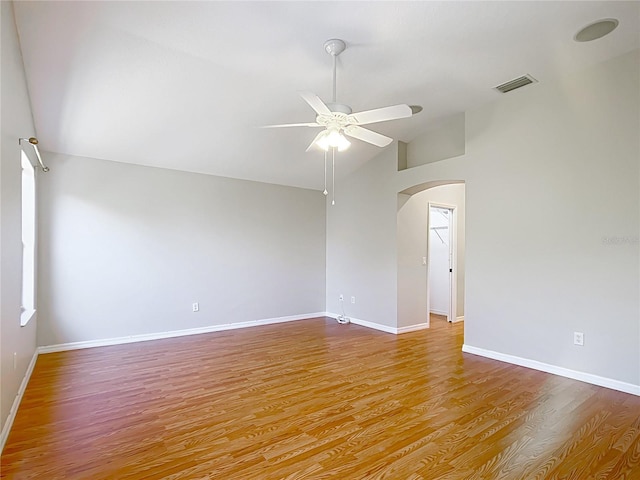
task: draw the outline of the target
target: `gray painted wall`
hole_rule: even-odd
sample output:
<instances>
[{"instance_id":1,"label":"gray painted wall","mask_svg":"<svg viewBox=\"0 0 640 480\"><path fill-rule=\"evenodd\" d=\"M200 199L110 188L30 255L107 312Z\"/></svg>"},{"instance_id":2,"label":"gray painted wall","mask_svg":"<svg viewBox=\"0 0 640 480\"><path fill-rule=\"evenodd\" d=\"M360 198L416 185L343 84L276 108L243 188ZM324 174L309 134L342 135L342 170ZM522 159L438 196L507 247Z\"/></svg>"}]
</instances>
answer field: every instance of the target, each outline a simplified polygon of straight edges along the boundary
<instances>
[{"instance_id":1,"label":"gray painted wall","mask_svg":"<svg viewBox=\"0 0 640 480\"><path fill-rule=\"evenodd\" d=\"M465 154L466 143L465 134L465 113L463 112L448 117L441 120L439 124L412 141L412 150L414 154L407 157L406 161L408 169L418 166L460 156ZM421 153L415 156L415 152Z\"/></svg>"},{"instance_id":2,"label":"gray painted wall","mask_svg":"<svg viewBox=\"0 0 640 480\"><path fill-rule=\"evenodd\" d=\"M633 384L640 385L640 258L639 117L640 51L635 51L568 77L538 84L505 95L493 103L466 113L466 155L395 172L394 151L388 150L337 185L340 191L351 192L340 205L339 223L328 214L327 305L334 312L337 287L346 292L358 289L368 304L359 305L361 319L395 327L399 324L395 310L397 270L381 266L395 262L397 193L422 183L462 179L466 185L466 249L465 344ZM377 264L376 275L358 275L344 271ZM419 140L408 144L408 165L421 153ZM572 343L573 331L585 332L585 345L579 348Z\"/></svg>"},{"instance_id":3,"label":"gray painted wall","mask_svg":"<svg viewBox=\"0 0 640 480\"><path fill-rule=\"evenodd\" d=\"M23 66L13 14L12 2L2 1L0 5L1 27L1 67L2 71L1 102L0 213L0 308L1 312L0 335L0 425L4 426L17 393L36 348L36 329L37 319L33 318L25 327L20 327L22 266L21 211L21 170L19 137L29 137L35 135ZM17 356L17 364L14 370L13 353Z\"/></svg>"},{"instance_id":4,"label":"gray painted wall","mask_svg":"<svg viewBox=\"0 0 640 480\"><path fill-rule=\"evenodd\" d=\"M45 345L146 334L320 312L325 311L325 196L316 191L85 158L45 154L51 170L40 185L40 255L38 344ZM199 302L200 312L194 313L191 309L193 302Z\"/></svg>"},{"instance_id":5,"label":"gray painted wall","mask_svg":"<svg viewBox=\"0 0 640 480\"><path fill-rule=\"evenodd\" d=\"M640 284L639 280L640 152L640 65L639 50L554 83L535 85L515 95L467 114L467 160L467 306L465 342L470 345L640 385ZM573 331L585 332L585 347L573 346ZM608 243L611 238L628 238L632 241L622 244ZM495 231L504 232L497 241Z\"/></svg>"},{"instance_id":6,"label":"gray painted wall","mask_svg":"<svg viewBox=\"0 0 640 480\"><path fill-rule=\"evenodd\" d=\"M337 181L336 205L327 207L327 312L342 313L338 299L340 294L344 295L345 301L344 305L347 316L396 328L397 304L395 294L397 290L396 219L396 192L389 180L397 170L397 143L385 149L376 157L341 181ZM350 304L351 295L356 297L356 304Z\"/></svg>"}]
</instances>

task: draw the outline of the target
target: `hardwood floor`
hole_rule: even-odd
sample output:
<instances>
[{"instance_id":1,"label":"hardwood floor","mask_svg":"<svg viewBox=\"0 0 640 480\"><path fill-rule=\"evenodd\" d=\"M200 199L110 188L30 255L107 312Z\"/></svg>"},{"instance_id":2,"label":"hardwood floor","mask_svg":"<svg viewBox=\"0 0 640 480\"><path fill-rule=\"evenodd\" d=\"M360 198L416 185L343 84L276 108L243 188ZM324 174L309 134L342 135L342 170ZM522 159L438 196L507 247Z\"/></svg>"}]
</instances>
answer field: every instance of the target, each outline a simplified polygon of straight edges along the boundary
<instances>
[{"instance_id":1,"label":"hardwood floor","mask_svg":"<svg viewBox=\"0 0 640 480\"><path fill-rule=\"evenodd\" d=\"M430 322L447 322L447 316L445 315L430 313L429 318L430 316Z\"/></svg>"},{"instance_id":2,"label":"hardwood floor","mask_svg":"<svg viewBox=\"0 0 640 480\"><path fill-rule=\"evenodd\" d=\"M2 456L2 479L330 479L617 479L640 479L640 397L634 396L461 352L463 323L432 322L432 329L394 336L353 325L339 325L331 319L319 319L133 344L40 355Z\"/></svg>"}]
</instances>

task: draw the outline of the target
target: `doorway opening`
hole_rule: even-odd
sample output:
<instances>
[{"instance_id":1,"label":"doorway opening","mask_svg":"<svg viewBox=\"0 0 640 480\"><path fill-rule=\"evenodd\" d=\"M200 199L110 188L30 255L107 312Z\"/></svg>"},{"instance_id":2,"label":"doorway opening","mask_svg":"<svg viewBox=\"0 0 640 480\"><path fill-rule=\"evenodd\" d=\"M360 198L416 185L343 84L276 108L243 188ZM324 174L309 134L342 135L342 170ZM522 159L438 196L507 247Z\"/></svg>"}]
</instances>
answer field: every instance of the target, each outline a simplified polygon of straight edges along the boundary
<instances>
[{"instance_id":1,"label":"doorway opening","mask_svg":"<svg viewBox=\"0 0 640 480\"><path fill-rule=\"evenodd\" d=\"M443 318L450 323L457 319L456 291L457 278L456 269L457 251L456 222L457 218L456 206L429 202L427 211L428 219L427 252L428 256L427 267L427 311L429 324L432 319Z\"/></svg>"}]
</instances>

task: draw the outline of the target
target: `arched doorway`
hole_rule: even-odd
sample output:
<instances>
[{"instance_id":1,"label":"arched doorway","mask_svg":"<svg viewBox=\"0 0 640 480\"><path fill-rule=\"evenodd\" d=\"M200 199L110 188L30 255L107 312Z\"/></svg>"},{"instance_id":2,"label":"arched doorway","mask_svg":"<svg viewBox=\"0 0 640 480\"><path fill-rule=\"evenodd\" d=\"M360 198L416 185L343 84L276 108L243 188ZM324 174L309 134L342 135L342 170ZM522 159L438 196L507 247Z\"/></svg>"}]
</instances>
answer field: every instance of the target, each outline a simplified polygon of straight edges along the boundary
<instances>
[{"instance_id":1,"label":"arched doorway","mask_svg":"<svg viewBox=\"0 0 640 480\"><path fill-rule=\"evenodd\" d=\"M443 314L452 322L464 320L464 285L465 245L464 241L465 205L465 186L463 181L457 180L428 182L408 188L398 194L397 226L398 290L398 326L400 330L423 328L429 327L431 315L436 304L442 305L443 301L433 302L433 295L442 294L442 288L438 294L434 289L434 279L429 276L431 268L442 268L451 269L450 287L445 290L450 297L443 302L451 306L444 311L436 306L435 313ZM443 244L434 244L429 247L429 236L436 238L430 227L429 216L430 205L448 208L452 216L447 226L452 230L447 233L447 239L439 239ZM452 253L443 265L436 265L430 255L435 249L444 245Z\"/></svg>"}]
</instances>

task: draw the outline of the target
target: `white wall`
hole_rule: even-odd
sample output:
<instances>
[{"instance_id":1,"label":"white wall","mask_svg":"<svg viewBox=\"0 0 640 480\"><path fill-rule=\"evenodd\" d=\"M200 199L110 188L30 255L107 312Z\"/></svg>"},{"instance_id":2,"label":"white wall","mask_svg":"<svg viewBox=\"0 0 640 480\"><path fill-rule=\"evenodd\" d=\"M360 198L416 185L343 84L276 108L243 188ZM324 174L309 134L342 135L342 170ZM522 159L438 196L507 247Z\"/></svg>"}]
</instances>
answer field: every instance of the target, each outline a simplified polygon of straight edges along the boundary
<instances>
[{"instance_id":1,"label":"white wall","mask_svg":"<svg viewBox=\"0 0 640 480\"><path fill-rule=\"evenodd\" d=\"M397 172L389 169L372 172L369 164L339 184L340 190L354 193L339 215L343 218L362 217L375 219L364 223L328 222L329 252L339 249L343 264L361 255L362 244L357 242L332 245L336 238L365 240L380 234L386 238L397 207L397 193L420 183L457 179L466 182L466 256L465 343L474 347L516 356L640 386L640 283L639 279L640 191L639 51L635 51L555 82L542 82L502 96L493 103L466 113L466 155ZM338 285L346 291L357 288L370 299L369 312L385 311L387 325L397 325L396 314L387 313L396 296L397 272L389 268L370 280L354 282L352 275L337 276L328 268L328 286ZM366 245L368 259L395 258L397 245L387 240ZM572 344L573 331L584 331L586 344L580 348ZM408 144L408 161L420 153L417 141ZM365 182L386 188L364 189L359 185Z\"/></svg>"},{"instance_id":2,"label":"white wall","mask_svg":"<svg viewBox=\"0 0 640 480\"><path fill-rule=\"evenodd\" d=\"M467 192L467 304L465 344L640 385L639 230L640 199L639 179L640 147L639 54L638 50L553 84L539 84L493 104L467 114L468 187ZM573 346L573 331L585 332L585 347ZM622 245L606 244L607 237L636 239ZM499 241L493 232L502 230Z\"/></svg>"},{"instance_id":3,"label":"white wall","mask_svg":"<svg viewBox=\"0 0 640 480\"><path fill-rule=\"evenodd\" d=\"M325 196L316 191L92 159L50 154L44 155L51 169L40 185L40 319L37 342L42 345L112 338L323 312L325 308ZM200 312L192 313L192 302L200 302Z\"/></svg>"},{"instance_id":4,"label":"white wall","mask_svg":"<svg viewBox=\"0 0 640 480\"><path fill-rule=\"evenodd\" d=\"M419 151L421 155L411 155L406 159L407 167L410 168L463 155L465 152L465 114L462 112L442 119L439 124L412 141L412 149L414 152Z\"/></svg>"},{"instance_id":5,"label":"white wall","mask_svg":"<svg viewBox=\"0 0 640 480\"><path fill-rule=\"evenodd\" d=\"M15 398L36 348L36 318L32 319L25 327L20 327L22 266L21 221L21 173L19 137L29 137L35 135L19 44L14 21L12 3L4 1L0 3L1 29L1 125L0 206L0 307L1 313L0 336L0 425L4 426ZM17 356L17 369L13 365L14 351Z\"/></svg>"},{"instance_id":6,"label":"white wall","mask_svg":"<svg viewBox=\"0 0 640 480\"><path fill-rule=\"evenodd\" d=\"M327 312L340 314L339 294L343 294L345 299L345 313L350 317L390 327L396 327L397 305L395 294L397 287L396 274L397 266L396 243L396 192L392 183L387 182L397 170L398 153L396 143L385 149L375 158L368 162L361 168L336 184L336 205L327 207ZM352 296L356 296L356 304L349 303Z\"/></svg>"},{"instance_id":7,"label":"white wall","mask_svg":"<svg viewBox=\"0 0 640 480\"><path fill-rule=\"evenodd\" d=\"M427 256L427 217L428 203L433 202L456 206L458 218L457 280L456 316L464 316L465 262L465 184L452 184L433 187L411 195L399 194L397 218L398 283L398 326L403 327L425 323L427 319L427 285L426 266L422 266L422 258Z\"/></svg>"}]
</instances>

